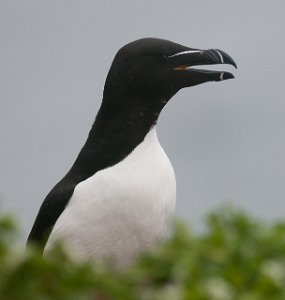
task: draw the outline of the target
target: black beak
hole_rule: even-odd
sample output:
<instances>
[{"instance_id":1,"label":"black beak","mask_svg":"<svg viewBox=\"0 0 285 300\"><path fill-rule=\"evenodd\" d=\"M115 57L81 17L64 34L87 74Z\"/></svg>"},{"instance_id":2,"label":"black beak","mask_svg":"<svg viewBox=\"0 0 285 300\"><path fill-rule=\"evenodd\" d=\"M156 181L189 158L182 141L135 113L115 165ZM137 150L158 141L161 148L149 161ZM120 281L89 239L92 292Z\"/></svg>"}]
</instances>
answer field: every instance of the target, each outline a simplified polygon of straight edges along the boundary
<instances>
[{"instance_id":1,"label":"black beak","mask_svg":"<svg viewBox=\"0 0 285 300\"><path fill-rule=\"evenodd\" d=\"M233 74L225 71L217 71L198 69L193 68L193 66L198 66L220 64L227 64L237 68L236 64L232 57L223 51L218 49L201 50L199 49L190 49L185 51L179 52L172 55L168 56L171 65L175 71L183 71L193 75L201 79L196 84L208 81L220 81L234 78Z\"/></svg>"}]
</instances>

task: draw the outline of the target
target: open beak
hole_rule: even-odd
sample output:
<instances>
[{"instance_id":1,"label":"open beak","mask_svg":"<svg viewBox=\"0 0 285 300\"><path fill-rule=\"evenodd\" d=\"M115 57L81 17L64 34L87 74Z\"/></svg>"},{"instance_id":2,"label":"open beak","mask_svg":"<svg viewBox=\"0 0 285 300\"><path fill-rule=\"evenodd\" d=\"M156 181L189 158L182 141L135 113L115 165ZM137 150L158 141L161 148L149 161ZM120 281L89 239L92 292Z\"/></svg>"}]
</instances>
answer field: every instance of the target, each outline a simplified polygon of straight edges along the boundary
<instances>
[{"instance_id":1,"label":"open beak","mask_svg":"<svg viewBox=\"0 0 285 300\"><path fill-rule=\"evenodd\" d=\"M194 68L192 66L198 66L220 64L227 64L231 65L236 68L238 68L234 60L228 54L221 50L217 49L202 50L198 49L191 49L179 52L172 55L168 56L169 61L170 61L172 66L175 71L180 71L189 72L194 75L198 75L207 77L209 81L220 81L234 78L234 75L232 73L224 71L217 71Z\"/></svg>"}]
</instances>

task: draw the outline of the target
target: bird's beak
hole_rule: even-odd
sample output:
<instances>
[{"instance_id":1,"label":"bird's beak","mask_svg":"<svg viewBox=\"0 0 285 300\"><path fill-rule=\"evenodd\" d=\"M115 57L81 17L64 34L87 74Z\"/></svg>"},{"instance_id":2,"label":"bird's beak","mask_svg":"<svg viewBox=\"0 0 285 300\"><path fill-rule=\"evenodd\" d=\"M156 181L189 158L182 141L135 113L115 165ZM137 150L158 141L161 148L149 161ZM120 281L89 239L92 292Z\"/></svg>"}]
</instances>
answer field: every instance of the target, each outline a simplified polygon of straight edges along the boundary
<instances>
[{"instance_id":1,"label":"bird's beak","mask_svg":"<svg viewBox=\"0 0 285 300\"><path fill-rule=\"evenodd\" d=\"M198 75L201 79L204 78L203 82L207 81L220 81L233 78L235 77L232 73L224 71L217 71L201 69L193 68L193 66L198 66L220 64L228 64L233 66L237 68L235 61L228 54L221 50L215 49L204 50L196 49L191 49L179 52L168 56L168 58L174 71L181 72L187 72L189 75L192 74L196 76ZM197 83L203 83L201 82L197 82Z\"/></svg>"}]
</instances>

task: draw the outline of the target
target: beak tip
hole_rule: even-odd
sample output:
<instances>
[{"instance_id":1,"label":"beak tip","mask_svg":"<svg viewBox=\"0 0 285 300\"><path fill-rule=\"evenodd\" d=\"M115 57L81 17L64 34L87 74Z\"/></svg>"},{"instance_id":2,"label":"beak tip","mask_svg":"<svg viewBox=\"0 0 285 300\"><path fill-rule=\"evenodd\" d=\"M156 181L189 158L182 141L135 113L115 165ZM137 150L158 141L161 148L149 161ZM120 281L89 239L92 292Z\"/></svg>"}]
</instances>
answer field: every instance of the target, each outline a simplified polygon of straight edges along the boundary
<instances>
[{"instance_id":1,"label":"beak tip","mask_svg":"<svg viewBox=\"0 0 285 300\"><path fill-rule=\"evenodd\" d=\"M233 58L230 55L223 51L218 49L214 49L215 52L217 53L222 64L229 64L236 68L237 70L237 65ZM214 50L208 50L212 52Z\"/></svg>"},{"instance_id":2,"label":"beak tip","mask_svg":"<svg viewBox=\"0 0 285 300\"><path fill-rule=\"evenodd\" d=\"M235 61L230 57L228 57L230 58L226 61L224 63L232 65L235 69L237 69L237 65Z\"/></svg>"},{"instance_id":3,"label":"beak tip","mask_svg":"<svg viewBox=\"0 0 285 300\"><path fill-rule=\"evenodd\" d=\"M223 72L222 74L221 72L220 79L221 81L230 79L234 79L236 77L231 73L227 72Z\"/></svg>"}]
</instances>

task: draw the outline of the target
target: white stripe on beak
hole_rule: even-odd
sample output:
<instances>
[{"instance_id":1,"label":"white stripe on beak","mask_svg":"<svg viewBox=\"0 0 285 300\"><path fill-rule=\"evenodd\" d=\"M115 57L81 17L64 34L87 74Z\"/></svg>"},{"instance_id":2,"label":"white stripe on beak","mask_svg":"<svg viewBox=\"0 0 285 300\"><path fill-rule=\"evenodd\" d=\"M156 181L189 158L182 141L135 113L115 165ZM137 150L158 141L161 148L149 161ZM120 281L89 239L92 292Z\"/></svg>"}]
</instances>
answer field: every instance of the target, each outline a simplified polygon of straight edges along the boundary
<instances>
[{"instance_id":1,"label":"white stripe on beak","mask_svg":"<svg viewBox=\"0 0 285 300\"><path fill-rule=\"evenodd\" d=\"M201 53L204 51L198 50L188 50L186 51L178 52L178 53L168 56L170 58L177 56L182 55L193 53Z\"/></svg>"},{"instance_id":2,"label":"white stripe on beak","mask_svg":"<svg viewBox=\"0 0 285 300\"><path fill-rule=\"evenodd\" d=\"M215 50L216 52L219 56L222 64L224 63L224 61L223 57L219 51L217 50Z\"/></svg>"}]
</instances>

